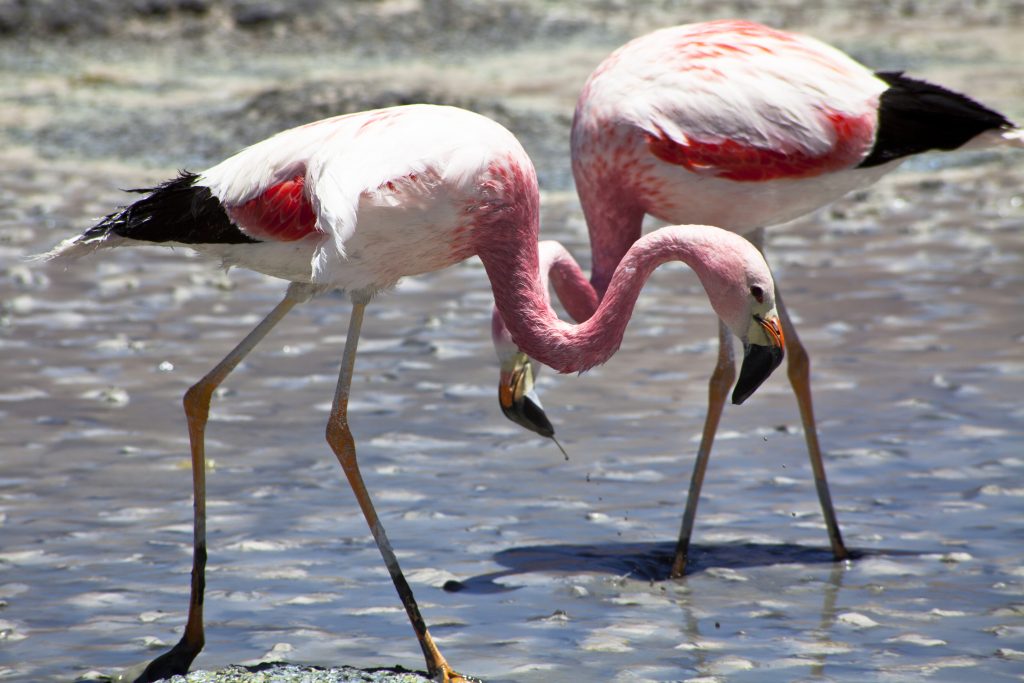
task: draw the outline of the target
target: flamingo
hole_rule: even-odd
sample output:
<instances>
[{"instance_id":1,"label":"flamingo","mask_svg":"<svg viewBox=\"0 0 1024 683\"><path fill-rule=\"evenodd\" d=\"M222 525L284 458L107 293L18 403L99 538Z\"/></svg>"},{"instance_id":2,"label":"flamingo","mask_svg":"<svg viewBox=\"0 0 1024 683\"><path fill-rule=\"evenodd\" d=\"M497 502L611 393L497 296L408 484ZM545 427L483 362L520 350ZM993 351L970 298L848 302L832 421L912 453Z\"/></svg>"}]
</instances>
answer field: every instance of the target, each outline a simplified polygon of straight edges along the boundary
<instances>
[{"instance_id":1,"label":"flamingo","mask_svg":"<svg viewBox=\"0 0 1024 683\"><path fill-rule=\"evenodd\" d=\"M617 350L639 292L652 270L665 261L681 260L696 271L718 316L750 349L752 381L761 382L781 361L784 348L770 271L758 250L741 236L710 226L670 226L651 233L629 248L592 317L577 326L559 320L549 304L538 265L539 193L534 166L514 136L489 118L451 107L412 105L331 118L288 130L252 146L199 174L186 172L154 188L140 190L145 196L48 252L49 258L70 258L113 247L150 244L185 245L228 266L241 266L291 282L281 302L217 365L185 393L183 402L190 436L194 500L194 548L188 615L182 639L168 651L127 673L127 680L151 681L186 672L204 644L203 599L207 553L204 436L212 393L225 377L293 307L328 289L344 289L353 305L326 437L348 480L420 643L430 676L442 681L466 680L451 668L433 641L361 477L348 416L349 393L364 310L372 298L404 277L444 268L476 254L482 261L501 316L516 346L562 373L583 371L606 360Z\"/></svg>"},{"instance_id":2,"label":"flamingo","mask_svg":"<svg viewBox=\"0 0 1024 683\"><path fill-rule=\"evenodd\" d=\"M670 223L707 223L749 236L758 249L763 248L763 227L788 221L827 204L850 191L871 184L912 154L1000 144L1024 147L1024 132L1004 117L965 96L897 72L874 73L835 48L810 37L739 20L722 20L665 28L633 40L612 53L590 75L579 96L571 131L572 168L591 242L593 268L589 288L581 274L559 274L564 296L574 302L569 314L584 321L606 291L617 264L640 235L645 213ZM848 558L829 493L813 412L808 356L778 294L777 304L789 352L788 375L797 400L814 477L834 558ZM685 572L699 495L724 402L735 377L731 338L720 326L718 359L709 383L709 402L670 575L677 578ZM494 334L501 366L499 393L503 411L514 421L547 437L554 433L534 391L526 357L511 350L499 327ZM750 395L751 386L741 375L731 398L738 405Z\"/></svg>"}]
</instances>

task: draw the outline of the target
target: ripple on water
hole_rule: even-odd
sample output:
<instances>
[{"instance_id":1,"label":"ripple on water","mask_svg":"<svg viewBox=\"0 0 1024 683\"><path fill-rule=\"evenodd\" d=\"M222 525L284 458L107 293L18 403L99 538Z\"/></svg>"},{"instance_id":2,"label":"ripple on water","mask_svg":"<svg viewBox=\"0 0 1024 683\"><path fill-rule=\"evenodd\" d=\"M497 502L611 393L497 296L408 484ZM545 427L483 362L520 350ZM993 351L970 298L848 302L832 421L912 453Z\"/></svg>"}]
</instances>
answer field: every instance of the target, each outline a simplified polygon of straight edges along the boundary
<instances>
[{"instance_id":1,"label":"ripple on water","mask_svg":"<svg viewBox=\"0 0 1024 683\"><path fill-rule=\"evenodd\" d=\"M582 378L542 375L543 396L578 441L571 464L552 468L547 443L512 431L493 405L494 360L486 335L490 297L478 263L429 279L410 279L368 312L352 409L368 435L361 455L389 531L412 574L426 614L454 665L501 680L775 679L988 680L1015 676L1021 665L1020 477L1020 332L1012 328L1020 287L1020 216L1018 164L990 159L960 166L929 187L900 174L823 214L770 232L770 245L812 351L819 416L833 492L848 539L872 554L842 566L830 562L810 477L777 467L805 457L801 439L773 435L773 425L799 423L782 372L743 408L726 408L697 523L699 571L679 582L624 581L617 576L670 550L675 533L686 473L671 457L699 428L717 341L698 290L651 281L616 362ZM154 250L111 254L68 268L7 266L123 200L114 190L138 182L139 169L110 161L26 156L0 165L1 260L0 347L9 384L1 386L3 457L0 636L10 678L63 681L86 666L114 668L180 637L191 548L188 478L170 470L187 452L178 399L191 352L215 362L279 297L280 284L245 275L225 283L217 267ZM375 548L331 457L320 467L288 456L322 446L321 428L306 441L265 443L268 432L220 422L210 429L223 463L211 479L210 662L244 661L260 654L297 660L422 664ZM309 405L327 411L337 360L315 350L343 345L347 306L336 295L297 310L237 378L255 398L218 414L308 419ZM204 55L200 84L188 56L142 73L150 99L166 75L177 81L169 100L188 90L192 125L202 125L205 92L243 100L271 83L259 75L272 56L241 53L247 74L242 85L214 55ZM122 122L135 102L128 86L96 88L64 79L47 117L80 111L85 136L103 101ZM566 192L553 228L585 259L585 228L574 194ZM573 52L549 81L577 84L610 44ZM543 555L542 566L505 567L499 559L510 550L555 543L571 547ZM583 548L629 540L628 559L600 568ZM782 565L757 559L780 550L790 557L819 553L823 559ZM121 386L132 400L113 410L101 391ZM978 84L1013 83L1011 70L987 72ZM147 112L165 121L181 115L180 104ZM746 541L749 552L722 555L733 540ZM881 43L907 24L877 27ZM441 590L453 576L469 588L458 593ZM599 387L617 398L605 407L593 398ZM917 56L934 53L932 27ZM514 110L521 95L494 94ZM553 64L549 51L538 51L536 64ZM272 371L284 356L295 371ZM767 435L773 452L754 451Z\"/></svg>"}]
</instances>

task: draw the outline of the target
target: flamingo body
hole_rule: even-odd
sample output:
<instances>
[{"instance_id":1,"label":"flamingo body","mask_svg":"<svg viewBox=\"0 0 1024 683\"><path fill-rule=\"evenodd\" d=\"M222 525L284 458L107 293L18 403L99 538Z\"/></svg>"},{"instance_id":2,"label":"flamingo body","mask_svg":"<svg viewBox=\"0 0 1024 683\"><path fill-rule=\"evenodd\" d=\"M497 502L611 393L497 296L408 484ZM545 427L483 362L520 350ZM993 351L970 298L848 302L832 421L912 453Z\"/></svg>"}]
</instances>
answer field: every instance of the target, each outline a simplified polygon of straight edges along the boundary
<instances>
[{"instance_id":1,"label":"flamingo body","mask_svg":"<svg viewBox=\"0 0 1024 683\"><path fill-rule=\"evenodd\" d=\"M760 246L763 228L801 216L880 178L907 156L926 151L993 145L1024 146L1024 134L1000 114L959 93L894 72L874 73L839 51L815 39L740 20L724 20L666 28L635 39L606 57L587 80L578 99L571 135L573 172L590 236L593 270L589 281L595 294L604 297L614 272L640 237L645 214L670 223L704 223L751 235ZM811 399L808 357L780 299L779 312L789 351L789 377L796 395L822 510L835 558L847 558L824 473ZM671 574L683 574L702 481L725 398L735 377L731 341L721 328L718 361L710 382L708 409ZM554 435L530 384L525 382L517 392L525 398L502 409L515 422L544 435ZM499 393L518 378L527 358L504 349ZM741 403L754 386L741 373L732 400ZM493 336L499 348L504 341L499 328ZM578 277L564 279L570 286L581 287ZM582 300L581 292L558 294Z\"/></svg>"},{"instance_id":2,"label":"flamingo body","mask_svg":"<svg viewBox=\"0 0 1024 683\"><path fill-rule=\"evenodd\" d=\"M623 188L635 214L649 213L664 220L683 211L694 220L741 231L794 218L882 175L883 169L852 171L869 150L873 139L878 101L886 85L858 63L825 44L745 22L723 21L662 29L627 43L604 61L589 78L580 94L572 131L573 168L586 210L600 210L600 193L613 184ZM590 223L599 226L605 223L598 214ZM594 245L595 254L607 250L600 245Z\"/></svg>"},{"instance_id":3,"label":"flamingo body","mask_svg":"<svg viewBox=\"0 0 1024 683\"><path fill-rule=\"evenodd\" d=\"M127 243L156 242L187 245L230 266L239 266L291 281L312 284L319 288L375 292L393 286L400 278L445 268L477 252L472 230L481 217L473 209L487 200L486 188L493 187L496 193L510 189L486 180L516 170L535 186L532 163L510 132L484 117L452 107L420 105L336 117L291 129L249 147L200 174L188 174L147 191L151 195L125 210L110 216L83 236L75 246L104 247ZM197 224L190 208L199 205L204 222Z\"/></svg>"},{"instance_id":4,"label":"flamingo body","mask_svg":"<svg viewBox=\"0 0 1024 683\"><path fill-rule=\"evenodd\" d=\"M931 149L953 149L985 135L993 142L1007 136L1013 127L1005 118L962 95L894 73L875 74L840 51L817 40L744 21L726 20L664 28L636 39L615 51L593 72L580 93L572 130L573 171L591 233L595 287L602 288L627 248L639 236L644 213L671 223L701 223L715 225L742 233L796 218L877 180L908 155Z\"/></svg>"}]
</instances>

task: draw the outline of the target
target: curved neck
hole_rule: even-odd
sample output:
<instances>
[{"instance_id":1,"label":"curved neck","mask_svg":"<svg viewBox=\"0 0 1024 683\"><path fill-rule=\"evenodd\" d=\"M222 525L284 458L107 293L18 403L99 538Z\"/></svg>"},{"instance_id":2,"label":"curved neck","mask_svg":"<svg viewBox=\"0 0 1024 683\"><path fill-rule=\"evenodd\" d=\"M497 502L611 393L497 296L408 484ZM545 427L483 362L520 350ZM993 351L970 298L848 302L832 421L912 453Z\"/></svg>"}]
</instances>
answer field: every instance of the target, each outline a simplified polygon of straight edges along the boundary
<instances>
[{"instance_id":1,"label":"curved neck","mask_svg":"<svg viewBox=\"0 0 1024 683\"><path fill-rule=\"evenodd\" d=\"M577 322L585 321L592 316L598 307L599 296L574 258L562 244L553 240L546 240L538 243L540 291L545 307L550 305L549 283L554 290L558 299L567 313ZM513 358L519 350L505 325L499 310L495 307L492 316L492 339L499 358L503 361Z\"/></svg>"},{"instance_id":2,"label":"curved neck","mask_svg":"<svg viewBox=\"0 0 1024 683\"><path fill-rule=\"evenodd\" d=\"M530 241L513 245L508 241L480 245L478 252L490 280L497 308L516 345L529 356L561 372L580 372L605 362L619 347L639 293L652 271L663 263L679 260L690 266L703 281L707 269L703 259L710 234L718 229L701 226L671 226L653 232L639 239L625 254L611 278L605 295L594 315L581 324L575 325L560 320L550 304L544 281L539 273L538 243Z\"/></svg>"},{"instance_id":3,"label":"curved neck","mask_svg":"<svg viewBox=\"0 0 1024 683\"><path fill-rule=\"evenodd\" d=\"M560 303L572 319L577 322L582 322L590 318L598 308L600 297L570 252L559 242L552 240L546 240L539 243L540 275L546 292L548 278Z\"/></svg>"}]
</instances>

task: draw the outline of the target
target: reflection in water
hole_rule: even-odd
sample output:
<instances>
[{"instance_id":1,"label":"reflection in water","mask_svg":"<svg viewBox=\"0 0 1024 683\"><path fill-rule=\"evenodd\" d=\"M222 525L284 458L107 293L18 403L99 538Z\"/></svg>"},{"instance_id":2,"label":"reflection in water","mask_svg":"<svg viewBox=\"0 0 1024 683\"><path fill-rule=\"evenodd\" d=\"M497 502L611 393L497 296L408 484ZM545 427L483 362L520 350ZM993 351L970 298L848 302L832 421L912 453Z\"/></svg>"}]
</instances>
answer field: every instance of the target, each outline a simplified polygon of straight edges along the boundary
<instances>
[{"instance_id":1,"label":"reflection in water","mask_svg":"<svg viewBox=\"0 0 1024 683\"><path fill-rule=\"evenodd\" d=\"M844 574L850 561L836 562L830 570L827 581L822 583L822 594L821 620L817 632L819 641L822 645L822 652L814 658L821 662L816 666L811 667L811 674L819 678L824 678L828 655L825 647L833 642L833 634L837 616L837 606Z\"/></svg>"}]
</instances>

